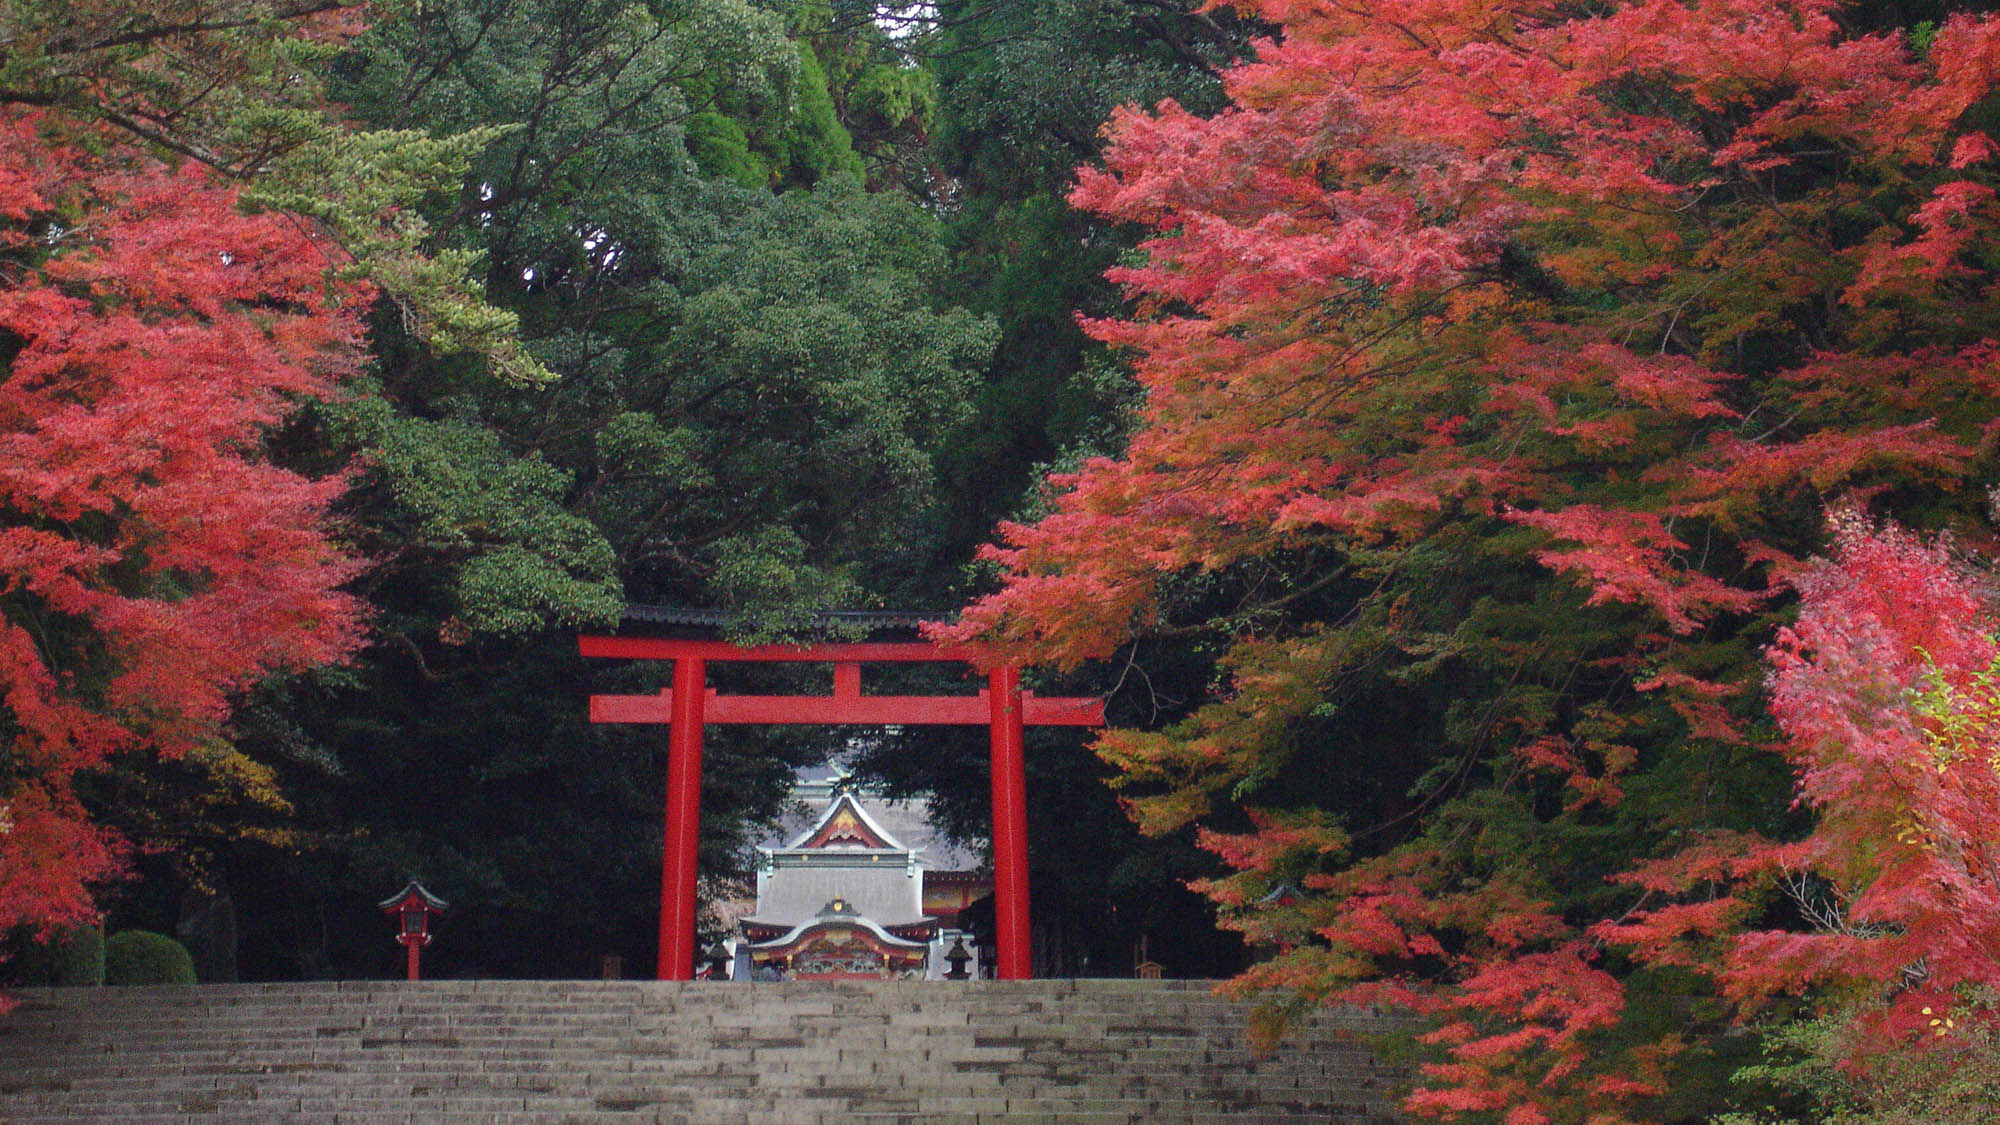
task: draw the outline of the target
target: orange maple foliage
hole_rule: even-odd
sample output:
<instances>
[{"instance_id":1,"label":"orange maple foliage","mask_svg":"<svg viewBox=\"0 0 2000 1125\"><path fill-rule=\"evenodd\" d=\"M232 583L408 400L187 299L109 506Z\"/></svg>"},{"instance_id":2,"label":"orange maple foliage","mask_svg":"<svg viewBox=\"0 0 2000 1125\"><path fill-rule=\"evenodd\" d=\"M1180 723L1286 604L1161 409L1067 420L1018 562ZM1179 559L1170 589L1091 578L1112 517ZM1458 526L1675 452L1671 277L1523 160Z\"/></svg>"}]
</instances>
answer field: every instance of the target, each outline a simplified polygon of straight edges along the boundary
<instances>
[{"instance_id":1,"label":"orange maple foliage","mask_svg":"<svg viewBox=\"0 0 2000 1125\"><path fill-rule=\"evenodd\" d=\"M313 481L270 462L263 443L304 399L328 396L357 366L366 286L335 279L324 246L283 213L245 214L234 189L193 164L170 168L96 127L12 112L0 118L0 589L0 930L24 923L43 930L92 917L91 885L120 871L124 846L80 807L73 781L119 754L179 755L220 734L234 694L273 672L337 661L357 645L362 607L338 587L358 568L327 536L327 507L344 487L339 477Z\"/></svg>"}]
</instances>

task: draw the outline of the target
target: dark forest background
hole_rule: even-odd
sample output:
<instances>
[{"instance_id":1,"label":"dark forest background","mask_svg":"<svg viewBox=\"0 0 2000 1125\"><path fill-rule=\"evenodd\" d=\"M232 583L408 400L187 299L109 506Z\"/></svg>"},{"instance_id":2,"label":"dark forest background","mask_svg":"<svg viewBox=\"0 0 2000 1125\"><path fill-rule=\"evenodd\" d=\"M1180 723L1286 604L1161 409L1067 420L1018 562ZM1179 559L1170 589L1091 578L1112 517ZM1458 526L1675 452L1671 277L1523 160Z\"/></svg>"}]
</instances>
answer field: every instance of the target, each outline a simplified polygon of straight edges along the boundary
<instances>
[{"instance_id":1,"label":"dark forest background","mask_svg":"<svg viewBox=\"0 0 2000 1125\"><path fill-rule=\"evenodd\" d=\"M390 976L402 957L374 903L415 875L455 906L425 958L430 976L594 977L605 954L650 966L656 934L665 730L587 725L589 692L654 690L666 670L579 660L575 636L615 625L627 601L728 610L741 637L806 637L824 609L952 610L993 581L974 555L999 520L1033 515L1042 473L1117 446L1134 393L1127 374L1073 320L1119 307L1103 273L1139 236L1072 211L1063 198L1114 106L1172 99L1200 111L1220 106L1218 75L1261 29L1194 5L1082 0L889 6L822 0L445 0L376 27L331 62L330 92L362 125L447 135L502 126L457 190L427 202L435 249L482 252L489 300L519 315L528 351L559 378L537 389L490 377L478 360L426 350L392 309L373 325L373 367L358 395L305 413L278 440L287 463L317 473L351 461L365 468L342 508L341 536L370 561L358 590L376 610L371 645L352 663L263 685L233 719L233 747L270 774L251 785L194 762L131 762L89 784L94 806L141 847L136 878L106 890L107 927L180 932L209 974L256 980ZM1031 731L1028 772L1038 973L1128 975L1141 937L1172 975L1224 975L1245 954L1185 881L1217 870L1187 835L1141 839L1123 814L1081 732ZM891 794L927 796L951 831L983 839L987 813L984 731L931 730L848 741L840 731L710 728L703 806L703 880L719 894L748 874L749 842L780 812L791 771L839 752ZM1137 665L1038 689L1108 694L1114 722L1158 724L1183 711L1210 672L1200 654L1166 648ZM722 669L713 682L739 690L799 673ZM973 690L933 670L922 690Z\"/></svg>"}]
</instances>

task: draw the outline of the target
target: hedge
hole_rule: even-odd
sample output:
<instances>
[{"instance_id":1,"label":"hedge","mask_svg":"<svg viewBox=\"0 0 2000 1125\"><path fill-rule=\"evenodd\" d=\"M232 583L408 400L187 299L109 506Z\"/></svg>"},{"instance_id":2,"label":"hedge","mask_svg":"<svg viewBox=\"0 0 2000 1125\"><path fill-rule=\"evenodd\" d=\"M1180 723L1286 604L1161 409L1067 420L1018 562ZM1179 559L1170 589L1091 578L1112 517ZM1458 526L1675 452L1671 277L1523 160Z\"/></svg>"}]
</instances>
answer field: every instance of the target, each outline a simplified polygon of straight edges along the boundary
<instances>
[{"instance_id":1,"label":"hedge","mask_svg":"<svg viewBox=\"0 0 2000 1125\"><path fill-rule=\"evenodd\" d=\"M192 956L180 942L169 936L149 931L131 930L112 935L105 943L104 982L111 985L195 984L197 979Z\"/></svg>"}]
</instances>

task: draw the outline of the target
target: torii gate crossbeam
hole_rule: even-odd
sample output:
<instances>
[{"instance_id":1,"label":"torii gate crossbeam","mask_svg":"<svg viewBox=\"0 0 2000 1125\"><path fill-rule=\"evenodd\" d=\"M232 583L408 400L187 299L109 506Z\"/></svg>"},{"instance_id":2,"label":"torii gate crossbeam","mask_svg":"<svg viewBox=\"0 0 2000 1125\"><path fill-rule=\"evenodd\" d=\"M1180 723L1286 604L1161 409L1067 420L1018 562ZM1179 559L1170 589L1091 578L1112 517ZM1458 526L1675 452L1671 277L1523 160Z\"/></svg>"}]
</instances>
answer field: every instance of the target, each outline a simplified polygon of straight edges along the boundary
<instances>
[{"instance_id":1,"label":"torii gate crossbeam","mask_svg":"<svg viewBox=\"0 0 2000 1125\"><path fill-rule=\"evenodd\" d=\"M662 980L692 980L695 955L695 911L702 733L706 723L797 723L877 725L988 725L990 730L997 972L1000 979L1018 980L1032 977L1029 917L1023 727L1029 725L1102 726L1103 701L1090 698L1041 698L1020 690L1018 667L997 667L988 673L988 687L974 696L866 696L860 692L860 664L880 662L969 662L977 655L971 648L922 642L886 642L745 646L706 640L585 635L579 641L582 656L673 661L672 687L652 696L591 695L592 723L664 723L670 726L658 976ZM834 664L834 694L827 696L720 695L705 685L709 661L809 662Z\"/></svg>"}]
</instances>

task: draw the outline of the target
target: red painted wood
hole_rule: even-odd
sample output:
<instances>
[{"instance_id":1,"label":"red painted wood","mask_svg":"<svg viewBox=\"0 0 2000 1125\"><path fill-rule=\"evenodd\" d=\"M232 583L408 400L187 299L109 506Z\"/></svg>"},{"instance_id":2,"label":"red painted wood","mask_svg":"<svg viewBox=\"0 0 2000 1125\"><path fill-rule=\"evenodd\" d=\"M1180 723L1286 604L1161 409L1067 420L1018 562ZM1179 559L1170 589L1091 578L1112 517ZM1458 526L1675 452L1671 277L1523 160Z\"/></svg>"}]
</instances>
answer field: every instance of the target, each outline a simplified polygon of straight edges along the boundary
<instances>
[{"instance_id":1,"label":"red painted wood","mask_svg":"<svg viewBox=\"0 0 2000 1125\"><path fill-rule=\"evenodd\" d=\"M1029 917L1025 775L1023 741L1023 711L1018 668L1006 667L990 671L988 696L990 729L997 976L1003 980L1024 980L1033 978Z\"/></svg>"},{"instance_id":2,"label":"red painted wood","mask_svg":"<svg viewBox=\"0 0 2000 1125\"><path fill-rule=\"evenodd\" d=\"M988 673L989 689L976 696L865 696L860 693L860 662L973 662L976 649L925 643L852 643L742 647L718 641L638 637L583 636L578 643L584 657L674 660L673 688L650 696L593 695L589 703L593 723L667 723L671 725L665 856L663 860L659 979L693 980L694 959L695 859L698 836L701 743L703 723L807 723L887 725L989 724L992 773L997 972L1000 979L1032 979L1032 954L1029 916L1023 728L1027 725L1102 726L1103 701L1089 698L1039 698L1019 690L1019 668L997 668ZM728 696L705 689L705 662L718 661L834 662L834 693L830 696Z\"/></svg>"},{"instance_id":3,"label":"red painted wood","mask_svg":"<svg viewBox=\"0 0 2000 1125\"><path fill-rule=\"evenodd\" d=\"M761 696L708 694L704 704L704 721L713 724L980 725L990 722L990 705L984 692L974 696ZM595 695L590 698L590 720L594 723L671 723L673 692L665 691L654 695ZM1081 697L1042 698L1022 692L1021 713L1023 725L1103 726L1103 701Z\"/></svg>"},{"instance_id":4,"label":"red painted wood","mask_svg":"<svg viewBox=\"0 0 2000 1125\"><path fill-rule=\"evenodd\" d=\"M670 728L660 932L657 979L687 981L694 977L696 888L702 749L705 701L705 661L695 656L675 660Z\"/></svg>"},{"instance_id":5,"label":"red painted wood","mask_svg":"<svg viewBox=\"0 0 2000 1125\"><path fill-rule=\"evenodd\" d=\"M406 968L407 980L413 982L419 981L420 977L419 967L421 942L414 940L405 940L407 954L406 961Z\"/></svg>"},{"instance_id":6,"label":"red painted wood","mask_svg":"<svg viewBox=\"0 0 2000 1125\"><path fill-rule=\"evenodd\" d=\"M972 660L977 652L969 646L932 644L927 642L878 642L743 646L713 640L585 635L578 638L582 657L677 660L683 657L720 661L790 662L943 662Z\"/></svg>"}]
</instances>

